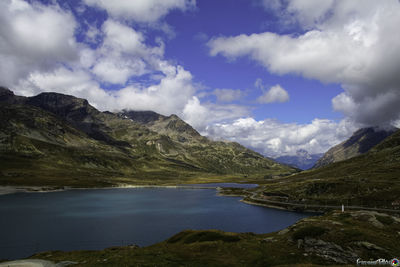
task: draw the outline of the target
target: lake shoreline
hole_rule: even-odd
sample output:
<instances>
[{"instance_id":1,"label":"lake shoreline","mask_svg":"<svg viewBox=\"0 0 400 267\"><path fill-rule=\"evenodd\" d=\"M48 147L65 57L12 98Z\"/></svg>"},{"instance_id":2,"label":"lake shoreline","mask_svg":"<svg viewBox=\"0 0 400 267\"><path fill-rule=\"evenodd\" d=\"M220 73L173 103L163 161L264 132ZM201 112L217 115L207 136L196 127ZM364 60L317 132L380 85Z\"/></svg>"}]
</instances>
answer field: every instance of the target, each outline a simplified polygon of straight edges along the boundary
<instances>
[{"instance_id":1,"label":"lake shoreline","mask_svg":"<svg viewBox=\"0 0 400 267\"><path fill-rule=\"evenodd\" d=\"M120 184L115 186L101 187L86 187L54 186L0 186L0 196L3 195L18 193L42 193L59 192L73 190L89 190L112 189L117 189L140 188L160 188L183 189L215 189L217 190L221 187L217 186L208 185L211 183L205 183L203 187L201 184L190 184L184 185L186 184L174 185L149 185L144 184L140 185ZM235 184L240 184L238 183L232 183Z\"/></svg>"},{"instance_id":2,"label":"lake shoreline","mask_svg":"<svg viewBox=\"0 0 400 267\"><path fill-rule=\"evenodd\" d=\"M247 204L280 210L299 212L324 213L324 211L312 209L297 210L286 207L258 202L246 199L246 195L238 193L225 193L221 187L209 185L209 183L205 183L204 186L198 186L201 185L197 183L195 187L193 184L169 185L138 185L122 184L114 186L102 187L71 187L67 186L63 187L55 186L0 186L0 196L5 195L17 193L47 193L68 191L75 190L98 190L121 189L144 188L156 188L179 189L212 189L217 190L217 196L226 197L239 197L243 198L239 201ZM238 184L237 182L232 184ZM326 210L326 212L330 210Z\"/></svg>"},{"instance_id":3,"label":"lake shoreline","mask_svg":"<svg viewBox=\"0 0 400 267\"><path fill-rule=\"evenodd\" d=\"M17 193L44 193L61 192L75 190L103 190L116 189L149 188L155 188L178 189L213 189L217 191L215 195L222 197L241 197L240 202L250 205L259 206L272 209L288 211L293 212L303 212L320 214L330 211L328 210L321 210L309 209L297 210L286 207L258 202L246 199L246 195L238 193L239 194L231 193L225 193L220 186L213 186L206 183L205 182L204 186L199 186L199 184L195 184L198 186L193 186L193 184L181 185L136 185L122 184L114 186L108 187L70 187L34 186L0 186L0 196L5 195ZM237 182L232 184L238 184Z\"/></svg>"}]
</instances>

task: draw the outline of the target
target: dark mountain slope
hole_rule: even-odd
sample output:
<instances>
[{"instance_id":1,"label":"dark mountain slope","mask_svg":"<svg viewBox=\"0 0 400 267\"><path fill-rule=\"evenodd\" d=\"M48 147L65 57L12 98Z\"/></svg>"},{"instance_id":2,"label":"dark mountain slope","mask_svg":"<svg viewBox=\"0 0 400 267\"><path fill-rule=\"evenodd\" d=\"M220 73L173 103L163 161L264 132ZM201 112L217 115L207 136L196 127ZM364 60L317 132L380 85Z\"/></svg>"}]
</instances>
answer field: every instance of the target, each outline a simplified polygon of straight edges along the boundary
<instances>
[{"instance_id":1,"label":"dark mountain slope","mask_svg":"<svg viewBox=\"0 0 400 267\"><path fill-rule=\"evenodd\" d=\"M0 157L1 161L0 172L0 184L41 185L86 185L91 184L84 180L89 178L121 175L123 170L130 168L129 157L122 151L116 147L109 146L92 138L63 121L53 114L33 106L23 105L0 105L0 115L2 119L0 125ZM101 186L109 183L98 181Z\"/></svg>"},{"instance_id":2,"label":"dark mountain slope","mask_svg":"<svg viewBox=\"0 0 400 267\"><path fill-rule=\"evenodd\" d=\"M344 160L363 154L367 152L373 147L379 143L387 137L394 133L395 130L388 130L370 127L357 130L349 139L333 147L326 152L323 157L320 158L315 165L314 168L318 168L332 163L337 162Z\"/></svg>"},{"instance_id":3,"label":"dark mountain slope","mask_svg":"<svg viewBox=\"0 0 400 267\"><path fill-rule=\"evenodd\" d=\"M14 93L8 89L0 86L0 103L7 104L23 104L26 99L25 97L18 96L14 95Z\"/></svg>"}]
</instances>

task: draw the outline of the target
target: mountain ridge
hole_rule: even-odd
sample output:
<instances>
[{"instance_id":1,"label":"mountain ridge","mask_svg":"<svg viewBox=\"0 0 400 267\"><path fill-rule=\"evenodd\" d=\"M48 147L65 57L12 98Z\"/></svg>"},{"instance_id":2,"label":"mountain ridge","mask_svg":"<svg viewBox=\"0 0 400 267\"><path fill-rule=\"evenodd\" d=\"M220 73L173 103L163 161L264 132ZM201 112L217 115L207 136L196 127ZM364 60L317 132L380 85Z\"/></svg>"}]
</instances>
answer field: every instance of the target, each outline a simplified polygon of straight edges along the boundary
<instances>
[{"instance_id":1,"label":"mountain ridge","mask_svg":"<svg viewBox=\"0 0 400 267\"><path fill-rule=\"evenodd\" d=\"M397 130L396 128L390 129L383 129L376 127L369 127L367 128L361 128L354 132L350 138L335 146L329 149L316 163L312 168L317 168L325 166L332 163L342 161L365 153L381 142L386 138L392 134Z\"/></svg>"},{"instance_id":2,"label":"mountain ridge","mask_svg":"<svg viewBox=\"0 0 400 267\"><path fill-rule=\"evenodd\" d=\"M278 175L287 175L297 171L292 168L278 163L236 143L212 141L202 136L188 124L175 115L165 116L149 111L124 111L117 113L99 111L90 105L87 100L56 93L44 93L31 97L16 96L12 91L2 88L0 92L0 116L2 120L0 131L0 158L4 163L0 168L0 184L30 185L107 186L125 183L141 183L174 184L186 181L204 182L210 179L224 181L228 179L244 180L249 179L264 179Z\"/></svg>"}]
</instances>

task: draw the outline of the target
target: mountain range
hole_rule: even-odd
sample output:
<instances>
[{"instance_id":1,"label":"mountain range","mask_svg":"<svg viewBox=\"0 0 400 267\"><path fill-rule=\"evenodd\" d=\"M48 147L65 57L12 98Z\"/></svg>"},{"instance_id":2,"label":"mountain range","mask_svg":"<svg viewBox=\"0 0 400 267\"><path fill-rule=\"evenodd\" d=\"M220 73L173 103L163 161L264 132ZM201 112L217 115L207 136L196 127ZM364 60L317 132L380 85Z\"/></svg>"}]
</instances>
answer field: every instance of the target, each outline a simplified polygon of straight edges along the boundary
<instances>
[{"instance_id":1,"label":"mountain range","mask_svg":"<svg viewBox=\"0 0 400 267\"><path fill-rule=\"evenodd\" d=\"M89 104L87 100L68 95L49 92L30 97L17 96L7 88L0 88L0 158L2 163L0 167L0 184L5 185L46 185L79 186L107 186L136 183L175 184L181 182L223 181L227 178L238 181L253 179L264 179L279 175L287 175L298 171L294 168L280 164L234 142L214 141L202 136L188 124L175 115L166 116L150 111L123 111L115 113L107 111L101 112Z\"/></svg>"},{"instance_id":2,"label":"mountain range","mask_svg":"<svg viewBox=\"0 0 400 267\"><path fill-rule=\"evenodd\" d=\"M307 150L301 149L300 149L296 151L296 155L292 155L282 156L274 158L277 162L290 165L300 169L305 170L312 168L316 163L323 155L322 153L318 154L309 154Z\"/></svg>"}]
</instances>

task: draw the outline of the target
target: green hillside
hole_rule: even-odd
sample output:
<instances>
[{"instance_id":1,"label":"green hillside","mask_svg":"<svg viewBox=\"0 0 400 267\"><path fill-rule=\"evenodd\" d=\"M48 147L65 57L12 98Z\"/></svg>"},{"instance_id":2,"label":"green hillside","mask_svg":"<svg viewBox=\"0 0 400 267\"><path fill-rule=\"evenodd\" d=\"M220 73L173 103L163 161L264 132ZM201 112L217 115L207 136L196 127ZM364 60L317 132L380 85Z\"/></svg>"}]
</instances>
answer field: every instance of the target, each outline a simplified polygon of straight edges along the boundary
<instances>
[{"instance_id":1,"label":"green hillside","mask_svg":"<svg viewBox=\"0 0 400 267\"><path fill-rule=\"evenodd\" d=\"M364 154L350 159L335 163L330 164L324 167L303 172L285 178L281 178L267 182L257 191L258 198L262 199L307 204L332 205L344 205L385 208L390 209L400 209L400 129L393 134L374 147L368 152Z\"/></svg>"},{"instance_id":2,"label":"green hillside","mask_svg":"<svg viewBox=\"0 0 400 267\"><path fill-rule=\"evenodd\" d=\"M185 182L229 181L257 180L276 175L292 174L296 169L282 165L236 143L228 142L216 142L203 137L189 125L174 114L168 117L152 112L128 112L115 114L110 112L100 112L83 99L55 93L45 93L32 97L19 97L3 87L0 91L0 154L1 163L0 170L0 185L40 185L63 186L110 186L120 184L173 184Z\"/></svg>"},{"instance_id":3,"label":"green hillside","mask_svg":"<svg viewBox=\"0 0 400 267\"><path fill-rule=\"evenodd\" d=\"M361 128L352 134L350 138L335 146L328 150L315 164L314 168L318 168L336 162L342 161L363 154L367 152L376 145L395 132L396 129L381 129L377 127Z\"/></svg>"}]
</instances>

